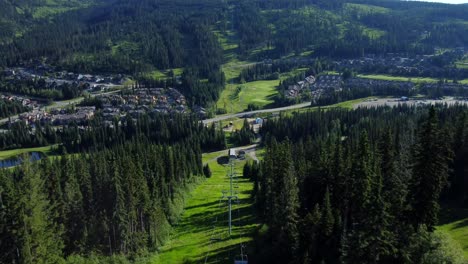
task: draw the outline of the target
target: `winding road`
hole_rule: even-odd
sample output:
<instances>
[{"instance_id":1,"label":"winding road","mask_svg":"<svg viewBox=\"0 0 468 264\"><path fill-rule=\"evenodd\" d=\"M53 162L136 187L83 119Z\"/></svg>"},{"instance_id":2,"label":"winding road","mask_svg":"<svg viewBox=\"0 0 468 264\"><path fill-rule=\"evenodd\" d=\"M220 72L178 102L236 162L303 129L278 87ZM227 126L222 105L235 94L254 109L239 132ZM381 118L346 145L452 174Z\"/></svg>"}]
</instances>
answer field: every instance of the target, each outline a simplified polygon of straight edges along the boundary
<instances>
[{"instance_id":1,"label":"winding road","mask_svg":"<svg viewBox=\"0 0 468 264\"><path fill-rule=\"evenodd\" d=\"M269 109L265 109L252 111L243 112L234 114L230 114L221 116L218 116L213 118L202 120L203 124L208 124L232 118L247 116L263 113L279 112L281 111L297 109L306 107L311 106L311 102L306 102L308 103L304 103L283 107Z\"/></svg>"}]
</instances>

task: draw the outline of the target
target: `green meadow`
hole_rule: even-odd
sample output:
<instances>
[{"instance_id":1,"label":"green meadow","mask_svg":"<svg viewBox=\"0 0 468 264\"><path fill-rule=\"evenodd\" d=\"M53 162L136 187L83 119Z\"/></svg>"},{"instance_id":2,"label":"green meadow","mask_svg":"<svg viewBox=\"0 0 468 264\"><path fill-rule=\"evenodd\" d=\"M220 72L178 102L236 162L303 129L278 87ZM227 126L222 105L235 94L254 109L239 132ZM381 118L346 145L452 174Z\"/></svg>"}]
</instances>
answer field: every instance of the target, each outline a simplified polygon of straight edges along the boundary
<instances>
[{"instance_id":1,"label":"green meadow","mask_svg":"<svg viewBox=\"0 0 468 264\"><path fill-rule=\"evenodd\" d=\"M279 84L279 80L268 80L264 81L258 81L250 82L242 84L228 84L221 94L220 98L217 103L217 107L226 109L227 113L232 113L241 112L247 110L248 104L253 104L258 107L262 108L266 107L274 102L274 98L277 94L277 90L276 88Z\"/></svg>"},{"instance_id":2,"label":"green meadow","mask_svg":"<svg viewBox=\"0 0 468 264\"><path fill-rule=\"evenodd\" d=\"M44 146L46 147L26 148L16 149L10 150L0 151L0 160L4 160L10 158L20 155L33 152L39 152L48 156L53 154L53 146Z\"/></svg>"},{"instance_id":3,"label":"green meadow","mask_svg":"<svg viewBox=\"0 0 468 264\"><path fill-rule=\"evenodd\" d=\"M440 224L437 228L437 230L446 234L450 236L453 241L458 244L462 248L464 257L467 262L468 260L468 209L464 208L449 207L447 206L441 210L440 220Z\"/></svg>"},{"instance_id":4,"label":"green meadow","mask_svg":"<svg viewBox=\"0 0 468 264\"><path fill-rule=\"evenodd\" d=\"M397 76L383 75L375 74L369 75L365 74L361 74L357 77L372 79L380 80L397 81L411 81L416 83L427 82L438 82L439 80L437 79L425 77L407 77Z\"/></svg>"}]
</instances>

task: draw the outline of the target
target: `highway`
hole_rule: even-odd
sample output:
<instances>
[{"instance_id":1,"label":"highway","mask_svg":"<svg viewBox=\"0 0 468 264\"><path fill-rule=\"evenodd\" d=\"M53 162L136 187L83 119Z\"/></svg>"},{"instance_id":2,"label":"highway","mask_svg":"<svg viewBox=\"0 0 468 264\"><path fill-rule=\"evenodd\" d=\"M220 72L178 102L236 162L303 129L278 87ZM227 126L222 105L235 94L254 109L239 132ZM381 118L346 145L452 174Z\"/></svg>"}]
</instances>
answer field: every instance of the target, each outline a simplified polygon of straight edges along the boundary
<instances>
[{"instance_id":1,"label":"highway","mask_svg":"<svg viewBox=\"0 0 468 264\"><path fill-rule=\"evenodd\" d=\"M249 116L261 113L266 113L277 112L302 108L306 107L311 106L311 102L306 102L308 103L304 103L283 107L269 109L265 109L252 111L243 112L234 114L230 114L221 116L218 116L213 118L202 120L203 124L208 124L232 118L237 118L245 116Z\"/></svg>"}]
</instances>

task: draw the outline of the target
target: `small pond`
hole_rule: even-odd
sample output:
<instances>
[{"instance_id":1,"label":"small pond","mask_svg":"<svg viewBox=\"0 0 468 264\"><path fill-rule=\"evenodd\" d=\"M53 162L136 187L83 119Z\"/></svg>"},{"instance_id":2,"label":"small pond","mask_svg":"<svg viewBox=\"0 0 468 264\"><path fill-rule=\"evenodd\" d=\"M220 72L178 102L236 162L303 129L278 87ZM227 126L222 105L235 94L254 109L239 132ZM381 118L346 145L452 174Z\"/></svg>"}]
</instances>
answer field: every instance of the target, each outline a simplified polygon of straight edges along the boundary
<instances>
[{"instance_id":1,"label":"small pond","mask_svg":"<svg viewBox=\"0 0 468 264\"><path fill-rule=\"evenodd\" d=\"M21 155L22 156L18 156L3 160L0 160L0 168L8 168L13 167L19 165L23 162L24 155ZM32 152L25 154L25 155L29 155L31 163L32 162L37 161L45 157L45 156L43 153L39 152Z\"/></svg>"}]
</instances>

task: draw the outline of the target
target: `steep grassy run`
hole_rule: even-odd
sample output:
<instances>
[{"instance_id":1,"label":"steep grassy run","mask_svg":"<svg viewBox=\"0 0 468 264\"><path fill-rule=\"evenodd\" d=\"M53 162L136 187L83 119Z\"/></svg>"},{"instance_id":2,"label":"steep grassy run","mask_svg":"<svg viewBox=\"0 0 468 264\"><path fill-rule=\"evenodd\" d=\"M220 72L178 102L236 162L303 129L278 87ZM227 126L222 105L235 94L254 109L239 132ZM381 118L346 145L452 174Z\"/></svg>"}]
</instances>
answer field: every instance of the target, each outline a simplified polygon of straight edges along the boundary
<instances>
[{"instance_id":1,"label":"steep grassy run","mask_svg":"<svg viewBox=\"0 0 468 264\"><path fill-rule=\"evenodd\" d=\"M454 241L460 245L463 250L465 260L468 261L468 209L464 208L457 208L453 207L445 206L442 211L440 216L441 222L437 229L439 231L449 235Z\"/></svg>"},{"instance_id":2,"label":"steep grassy run","mask_svg":"<svg viewBox=\"0 0 468 264\"><path fill-rule=\"evenodd\" d=\"M228 84L221 94L220 98L217 103L217 108L224 108L228 113L232 113L241 112L247 110L248 105L252 104L260 108L264 108L273 103L274 102L274 98L278 93L276 88L279 84L279 80L268 80L264 81L260 81L250 82L242 84Z\"/></svg>"},{"instance_id":3,"label":"steep grassy run","mask_svg":"<svg viewBox=\"0 0 468 264\"><path fill-rule=\"evenodd\" d=\"M228 167L219 164L217 158L227 155L227 150L203 155L203 162L209 164L213 176L198 186L192 193L186 204L185 210L179 223L174 229L170 239L160 250L160 254L150 261L155 264L203 263L216 263L232 263L236 255L240 255L240 244L251 241L253 233L258 226L253 215L252 203L250 196L254 185L247 179L241 177L243 165L247 161L235 161L235 170L238 176L237 181L238 188L234 188L238 193L240 205L234 206L233 217L233 235L228 237L227 212L226 201L220 201L223 190L229 190L229 180L226 176ZM220 239L215 241L210 238Z\"/></svg>"}]
</instances>

